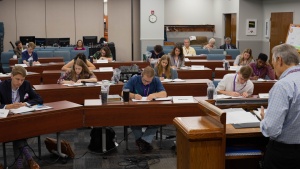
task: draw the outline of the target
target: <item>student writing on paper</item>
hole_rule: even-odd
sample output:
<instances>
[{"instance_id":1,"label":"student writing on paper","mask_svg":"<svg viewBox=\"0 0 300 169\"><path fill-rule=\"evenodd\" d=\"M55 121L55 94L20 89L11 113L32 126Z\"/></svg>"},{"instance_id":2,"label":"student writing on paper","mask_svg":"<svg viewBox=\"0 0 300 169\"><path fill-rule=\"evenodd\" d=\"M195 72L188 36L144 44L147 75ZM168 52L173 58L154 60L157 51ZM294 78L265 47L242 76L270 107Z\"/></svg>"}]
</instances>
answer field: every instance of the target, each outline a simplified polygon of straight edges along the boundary
<instances>
[{"instance_id":1,"label":"student writing on paper","mask_svg":"<svg viewBox=\"0 0 300 169\"><path fill-rule=\"evenodd\" d=\"M0 108L10 109L14 109L19 108L23 106L31 106L37 104L43 104L43 100L32 88L29 82L25 80L26 74L26 69L20 66L15 66L12 70L11 75L11 79L6 80L0 83L0 97L1 103ZM23 155L27 161L30 168L38 169L39 165L34 161L29 151L27 144L26 139L23 139L14 141L13 142L14 155L17 160L16 165L17 168L23 168Z\"/></svg>"},{"instance_id":2,"label":"student writing on paper","mask_svg":"<svg viewBox=\"0 0 300 169\"><path fill-rule=\"evenodd\" d=\"M160 77L160 80L169 79L176 79L178 78L178 74L176 69L172 69L170 65L170 57L167 55L163 55L165 56L162 56L158 64L154 69L155 73L155 77L156 76Z\"/></svg>"},{"instance_id":3,"label":"student writing on paper","mask_svg":"<svg viewBox=\"0 0 300 169\"><path fill-rule=\"evenodd\" d=\"M182 47L184 56L196 56L196 52L194 48L190 46L190 39L186 38L188 39L184 39L184 46Z\"/></svg>"},{"instance_id":4,"label":"student writing on paper","mask_svg":"<svg viewBox=\"0 0 300 169\"><path fill-rule=\"evenodd\" d=\"M79 59L83 60L86 65L87 65L89 70L95 70L96 68L91 62L87 60L85 55L82 53L78 53L75 58L62 67L62 69L60 70L67 71L71 71L74 64L77 59Z\"/></svg>"},{"instance_id":5,"label":"student writing on paper","mask_svg":"<svg viewBox=\"0 0 300 169\"><path fill-rule=\"evenodd\" d=\"M276 79L275 78L275 74L273 69L269 63L268 65L267 59L268 61L268 56L266 54L262 53L260 53L258 57L258 58L255 63L251 63L250 66L253 70L253 72L250 78L252 80L258 80L259 78L266 79L267 76L272 80Z\"/></svg>"},{"instance_id":6,"label":"student writing on paper","mask_svg":"<svg viewBox=\"0 0 300 169\"><path fill-rule=\"evenodd\" d=\"M179 68L186 66L183 64L185 64L183 52L182 47L178 45L176 45L173 49L169 57L170 57L170 64L171 68L176 69L181 69Z\"/></svg>"},{"instance_id":7,"label":"student writing on paper","mask_svg":"<svg viewBox=\"0 0 300 169\"><path fill-rule=\"evenodd\" d=\"M151 55L151 57L149 58L154 59L158 59L162 57L165 53L163 51L163 47L160 45L155 45L154 48L155 49L150 51Z\"/></svg>"},{"instance_id":8,"label":"student writing on paper","mask_svg":"<svg viewBox=\"0 0 300 169\"><path fill-rule=\"evenodd\" d=\"M226 74L223 78L219 83L216 89L218 93L219 94L223 94L236 97L239 96L247 97L253 94L254 87L253 83L249 79L252 73L252 68L249 66L242 66L238 73L234 74Z\"/></svg>"},{"instance_id":9,"label":"student writing on paper","mask_svg":"<svg viewBox=\"0 0 300 169\"><path fill-rule=\"evenodd\" d=\"M274 47L272 50L273 55L272 62L276 74L279 79L272 87L269 93L268 107L268 111L265 115L263 109L261 113L262 119L260 126L263 135L270 138L264 157L264 168L269 169L273 168L296 169L300 168L300 162L299 164L300 154L300 115L299 117L300 109L300 78L299 54L293 45L283 44Z\"/></svg>"},{"instance_id":10,"label":"student writing on paper","mask_svg":"<svg viewBox=\"0 0 300 169\"><path fill-rule=\"evenodd\" d=\"M110 50L109 47L105 46L106 47L103 47L93 55L93 59L96 60L100 60L98 59L102 60L105 60L112 61L112 55Z\"/></svg>"},{"instance_id":11,"label":"student writing on paper","mask_svg":"<svg viewBox=\"0 0 300 169\"><path fill-rule=\"evenodd\" d=\"M147 97L148 100L152 100L156 98L162 98L167 96L165 89L162 84L158 78L154 76L154 69L149 66L143 70L143 71L141 75L134 76L130 78L128 82L123 86L123 89L129 89L130 93L130 95L129 95L131 99L137 99L139 100L143 98L141 97ZM131 126L131 129L135 137L136 141L136 143L140 151L140 152L145 153L152 150L154 148L150 145L153 139L159 126L148 126L145 131L144 133L142 130L142 126Z\"/></svg>"},{"instance_id":12,"label":"student writing on paper","mask_svg":"<svg viewBox=\"0 0 300 169\"><path fill-rule=\"evenodd\" d=\"M78 58L73 66L72 70L70 72L68 71L63 74L58 80L57 83L62 84L67 84L82 83L83 81L88 82L97 82L97 78L94 74L94 73L89 70L87 66L84 62L83 60L79 59Z\"/></svg>"},{"instance_id":13,"label":"student writing on paper","mask_svg":"<svg viewBox=\"0 0 300 169\"><path fill-rule=\"evenodd\" d=\"M26 51L22 52L22 62L25 64L29 65L30 60L32 60L33 65L38 64L40 64L39 60L38 62L38 57L36 52L34 52L34 50L36 46L33 42L29 42L28 45L28 47Z\"/></svg>"},{"instance_id":14,"label":"student writing on paper","mask_svg":"<svg viewBox=\"0 0 300 169\"><path fill-rule=\"evenodd\" d=\"M237 56L234 62L234 66L245 66L251 64L249 63L254 63L254 62L252 54L252 50L248 48L249 49L245 49L242 54Z\"/></svg>"}]
</instances>

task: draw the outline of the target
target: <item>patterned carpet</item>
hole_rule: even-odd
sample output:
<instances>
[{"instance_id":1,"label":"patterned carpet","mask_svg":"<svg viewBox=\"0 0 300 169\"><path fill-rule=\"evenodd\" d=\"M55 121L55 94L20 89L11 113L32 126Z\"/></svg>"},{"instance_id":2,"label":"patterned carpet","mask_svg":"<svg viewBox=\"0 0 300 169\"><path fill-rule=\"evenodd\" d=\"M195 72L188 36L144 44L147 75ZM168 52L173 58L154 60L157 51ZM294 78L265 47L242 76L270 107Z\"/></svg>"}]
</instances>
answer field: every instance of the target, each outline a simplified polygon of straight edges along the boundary
<instances>
[{"instance_id":1,"label":"patterned carpet","mask_svg":"<svg viewBox=\"0 0 300 169\"><path fill-rule=\"evenodd\" d=\"M61 132L61 138L69 141L71 146L76 154L74 159L62 159L53 154L48 152L44 143L45 138L48 137L56 138L56 134L41 135L42 147L42 156L41 160L35 159L40 165L42 169L92 169L155 169L168 167L168 169L176 168L176 154L174 148L174 142L175 138L171 138L176 134L174 125L163 126L163 140L161 146L159 139L153 141L153 145L154 149L149 153L145 154L141 154L136 146L133 134L129 131L129 150L126 150L124 140L122 143L123 137L123 127L119 126L113 127L116 133L118 143L121 142L116 149L104 154L90 152L87 148L90 141L90 128L85 128ZM7 156L9 168L16 168L14 164L14 159L12 147L12 143L7 143L6 146ZM37 155L38 153L37 138L28 139L28 143ZM1 152L0 159L3 164L3 156ZM0 150L2 153L2 145Z\"/></svg>"}]
</instances>

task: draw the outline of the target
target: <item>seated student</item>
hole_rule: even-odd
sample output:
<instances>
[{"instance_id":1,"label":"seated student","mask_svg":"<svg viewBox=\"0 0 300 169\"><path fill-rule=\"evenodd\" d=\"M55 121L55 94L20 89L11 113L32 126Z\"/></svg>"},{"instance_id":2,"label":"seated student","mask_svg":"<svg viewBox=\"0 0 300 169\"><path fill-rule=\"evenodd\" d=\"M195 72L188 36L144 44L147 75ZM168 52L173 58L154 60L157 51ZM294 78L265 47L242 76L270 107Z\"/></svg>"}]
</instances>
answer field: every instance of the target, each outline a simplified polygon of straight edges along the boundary
<instances>
[{"instance_id":1,"label":"seated student","mask_svg":"<svg viewBox=\"0 0 300 169\"><path fill-rule=\"evenodd\" d=\"M150 51L151 55L151 57L149 58L154 59L158 59L162 57L164 55L163 48L161 45L155 45L154 48L155 49Z\"/></svg>"},{"instance_id":2,"label":"seated student","mask_svg":"<svg viewBox=\"0 0 300 169\"><path fill-rule=\"evenodd\" d=\"M34 50L36 46L33 42L29 42L28 45L28 47L26 51L22 52L22 62L25 64L29 65L29 61L31 60L33 61L33 65L38 64L40 64L39 60L38 62L38 57L36 52L34 52Z\"/></svg>"},{"instance_id":3,"label":"seated student","mask_svg":"<svg viewBox=\"0 0 300 169\"><path fill-rule=\"evenodd\" d=\"M17 58L21 58L23 50L24 50L23 47L22 42L20 41L16 41L15 44L16 46L13 51L14 51L14 54L17 55Z\"/></svg>"},{"instance_id":4,"label":"seated student","mask_svg":"<svg viewBox=\"0 0 300 169\"><path fill-rule=\"evenodd\" d=\"M78 53L75 58L62 67L62 69L60 70L67 71L71 71L72 67L73 67L74 63L77 59L79 59L83 60L86 65L87 65L89 70L93 70L97 68L91 63L91 62L87 60L85 55L82 53Z\"/></svg>"},{"instance_id":5,"label":"seated student","mask_svg":"<svg viewBox=\"0 0 300 169\"><path fill-rule=\"evenodd\" d=\"M184 46L181 48L183 48L183 52L184 56L196 56L196 52L194 48L192 47L190 47L190 39L184 39Z\"/></svg>"},{"instance_id":6,"label":"seated student","mask_svg":"<svg viewBox=\"0 0 300 169\"><path fill-rule=\"evenodd\" d=\"M170 64L171 68L176 69L182 67L186 66L183 64L185 63L184 58L183 51L181 46L175 46L172 51L170 57Z\"/></svg>"},{"instance_id":7,"label":"seated student","mask_svg":"<svg viewBox=\"0 0 300 169\"><path fill-rule=\"evenodd\" d=\"M127 89L131 90L129 95L130 99L134 99L141 100L143 96L144 97L147 97L148 100L152 100L156 98L166 97L167 95L165 89L162 84L158 78L154 76L154 69L149 66L147 66L143 71L141 75L134 76L130 78L128 82L123 86L123 89ZM131 126L132 133L134 134L136 140L136 144L139 148L140 152L145 153L153 149L151 145L153 138L154 137L159 126L148 126L144 132L142 130L142 126Z\"/></svg>"},{"instance_id":8,"label":"seated student","mask_svg":"<svg viewBox=\"0 0 300 169\"><path fill-rule=\"evenodd\" d=\"M252 54L252 50L250 49L245 49L242 54L237 56L234 62L234 66L245 66L251 64L249 63L254 63L254 62Z\"/></svg>"},{"instance_id":9,"label":"seated student","mask_svg":"<svg viewBox=\"0 0 300 169\"><path fill-rule=\"evenodd\" d=\"M160 77L160 80L169 79L174 79L178 78L178 74L176 70L171 68L170 63L170 57L167 55L163 55L160 60L158 64L154 69L155 73L155 77L156 76Z\"/></svg>"},{"instance_id":10,"label":"seated student","mask_svg":"<svg viewBox=\"0 0 300 169\"><path fill-rule=\"evenodd\" d=\"M75 46L74 50L85 50L84 46L83 45L83 41L82 40L78 40L76 44L76 48Z\"/></svg>"},{"instance_id":11,"label":"seated student","mask_svg":"<svg viewBox=\"0 0 300 169\"><path fill-rule=\"evenodd\" d=\"M83 60L79 59L78 58L75 62L71 71L66 72L58 79L57 83L63 84L67 84L80 83L83 81L88 82L97 82L97 79L95 75L89 70L87 66L84 62Z\"/></svg>"},{"instance_id":12,"label":"seated student","mask_svg":"<svg viewBox=\"0 0 300 169\"><path fill-rule=\"evenodd\" d=\"M228 49L237 49L235 45L231 43L231 38L230 37L226 37L225 40L225 44L221 45L220 48L221 49L225 49L223 50Z\"/></svg>"},{"instance_id":13,"label":"seated student","mask_svg":"<svg viewBox=\"0 0 300 169\"><path fill-rule=\"evenodd\" d=\"M232 74L226 74L223 78L219 83L216 89L218 94L223 94L236 97L239 96L247 97L253 94L254 87L253 83L249 79L252 73L252 68L249 66L242 66L238 73Z\"/></svg>"},{"instance_id":14,"label":"seated student","mask_svg":"<svg viewBox=\"0 0 300 169\"><path fill-rule=\"evenodd\" d=\"M256 63L251 63L250 66L253 70L253 73L250 78L252 80L257 80L259 78L265 79L267 75L271 80L274 80L275 78L275 73L271 66L267 63L268 57L266 54L262 53L260 53L257 60L256 59Z\"/></svg>"},{"instance_id":15,"label":"seated student","mask_svg":"<svg viewBox=\"0 0 300 169\"><path fill-rule=\"evenodd\" d=\"M29 82L25 80L26 74L26 69L20 66L15 66L12 70L11 75L11 79L7 79L0 83L0 95L1 103L0 108L9 109L15 109L24 106L29 106L37 104L43 104L43 100L32 88ZM39 165L34 161L30 153L26 139L22 139L13 141L14 156L15 156L17 168L23 168L23 156L27 159L28 164L31 169L40 169Z\"/></svg>"},{"instance_id":16,"label":"seated student","mask_svg":"<svg viewBox=\"0 0 300 169\"><path fill-rule=\"evenodd\" d=\"M203 47L203 49L208 49L209 50L213 49L217 49L216 45L215 44L215 39L213 38L211 38L208 43L208 44Z\"/></svg>"},{"instance_id":17,"label":"seated student","mask_svg":"<svg viewBox=\"0 0 300 169\"><path fill-rule=\"evenodd\" d=\"M105 47L107 46L103 47L93 55L93 58L96 60L100 60L98 59L102 60L105 60L112 61L112 55L110 50L109 47Z\"/></svg>"}]
</instances>

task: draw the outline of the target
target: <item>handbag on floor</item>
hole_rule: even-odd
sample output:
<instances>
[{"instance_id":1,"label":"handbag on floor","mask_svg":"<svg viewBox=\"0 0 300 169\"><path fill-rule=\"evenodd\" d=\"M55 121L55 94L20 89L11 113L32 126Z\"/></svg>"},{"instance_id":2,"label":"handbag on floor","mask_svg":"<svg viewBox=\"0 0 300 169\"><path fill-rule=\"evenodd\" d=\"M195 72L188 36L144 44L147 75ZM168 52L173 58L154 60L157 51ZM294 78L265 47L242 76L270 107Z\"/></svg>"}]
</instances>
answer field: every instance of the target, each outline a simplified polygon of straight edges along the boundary
<instances>
[{"instance_id":1,"label":"handbag on floor","mask_svg":"<svg viewBox=\"0 0 300 169\"><path fill-rule=\"evenodd\" d=\"M75 157L75 154L70 145L69 142L65 140L61 140L61 152L67 155L68 157L73 158ZM53 149L54 150L57 151L57 141L56 139L47 137L44 142L45 142L46 147L51 154Z\"/></svg>"}]
</instances>

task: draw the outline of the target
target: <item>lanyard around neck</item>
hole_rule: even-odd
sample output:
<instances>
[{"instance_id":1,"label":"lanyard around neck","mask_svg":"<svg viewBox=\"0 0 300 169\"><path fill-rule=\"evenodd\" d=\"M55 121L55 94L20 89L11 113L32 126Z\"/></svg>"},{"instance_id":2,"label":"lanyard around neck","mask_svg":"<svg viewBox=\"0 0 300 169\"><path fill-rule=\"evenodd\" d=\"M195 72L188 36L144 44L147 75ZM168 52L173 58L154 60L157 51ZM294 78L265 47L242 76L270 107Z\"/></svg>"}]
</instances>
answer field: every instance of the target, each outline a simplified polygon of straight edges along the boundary
<instances>
[{"instance_id":1,"label":"lanyard around neck","mask_svg":"<svg viewBox=\"0 0 300 169\"><path fill-rule=\"evenodd\" d=\"M236 82L237 73L234 78L233 85L233 91L235 92L239 92L245 88L247 84L247 80L245 84L240 90L236 91L235 80Z\"/></svg>"}]
</instances>

